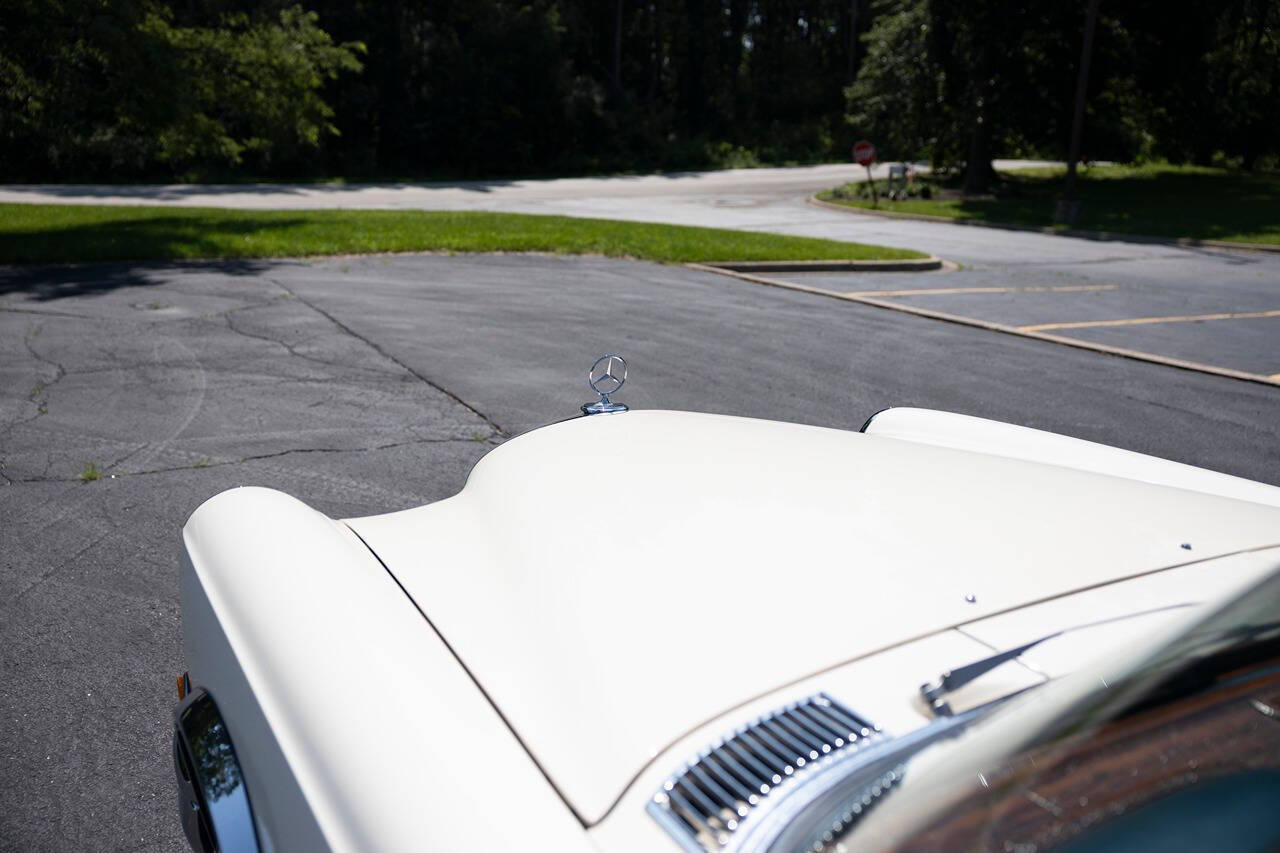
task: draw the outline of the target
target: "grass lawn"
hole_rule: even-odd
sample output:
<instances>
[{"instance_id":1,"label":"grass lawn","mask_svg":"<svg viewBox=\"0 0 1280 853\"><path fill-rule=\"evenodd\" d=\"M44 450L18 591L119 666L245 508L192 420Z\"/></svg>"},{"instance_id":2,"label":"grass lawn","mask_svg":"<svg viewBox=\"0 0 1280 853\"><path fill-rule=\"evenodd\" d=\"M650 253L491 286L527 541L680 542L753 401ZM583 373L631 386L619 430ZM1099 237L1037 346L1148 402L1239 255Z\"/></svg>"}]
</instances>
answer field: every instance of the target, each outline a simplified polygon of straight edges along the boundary
<instances>
[{"instance_id":1,"label":"grass lawn","mask_svg":"<svg viewBox=\"0 0 1280 853\"><path fill-rule=\"evenodd\" d=\"M1081 201L1078 229L1157 236L1280 244L1280 174L1261 172L1252 174L1224 169L1159 164L1143 166L1095 166L1079 171L1078 195ZM944 184L931 200L880 201L878 209L970 220L1037 226L1053 226L1054 201L1062 191L1065 168L1004 172L994 197L964 199L957 190ZM822 199L861 208L872 208L871 199L839 198L834 190L819 194ZM841 188L848 194L856 193L856 184Z\"/></svg>"},{"instance_id":2,"label":"grass lawn","mask_svg":"<svg viewBox=\"0 0 1280 853\"><path fill-rule=\"evenodd\" d=\"M913 251L845 242L720 229L550 216L477 212L394 211L250 211L201 208L0 204L0 263L252 258L410 251L473 252L537 252L604 255L667 262L774 260L882 260L926 257Z\"/></svg>"}]
</instances>

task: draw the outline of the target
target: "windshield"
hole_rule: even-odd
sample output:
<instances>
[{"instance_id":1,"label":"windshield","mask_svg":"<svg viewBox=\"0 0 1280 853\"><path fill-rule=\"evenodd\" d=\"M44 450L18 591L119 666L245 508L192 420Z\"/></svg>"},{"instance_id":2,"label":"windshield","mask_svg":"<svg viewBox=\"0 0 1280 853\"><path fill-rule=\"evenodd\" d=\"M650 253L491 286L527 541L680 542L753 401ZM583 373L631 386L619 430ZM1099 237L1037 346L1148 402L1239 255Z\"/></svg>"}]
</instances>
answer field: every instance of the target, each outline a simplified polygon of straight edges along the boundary
<instances>
[{"instance_id":1,"label":"windshield","mask_svg":"<svg viewBox=\"0 0 1280 853\"><path fill-rule=\"evenodd\" d=\"M931 766L918 766L928 749L906 764L904 773L931 773L947 779L923 797L902 787L896 797L912 801L893 815L894 827L857 825L823 845L835 850L882 846L890 839L899 849L1038 850L1059 847L1070 849L1194 849L1273 850L1280 847L1280 608L1280 573L1273 576L1179 637L1118 682L1101 682L1028 736L1017 728L1016 706L995 713L971 726L994 742L1008 730L1008 751L939 759Z\"/></svg>"}]
</instances>

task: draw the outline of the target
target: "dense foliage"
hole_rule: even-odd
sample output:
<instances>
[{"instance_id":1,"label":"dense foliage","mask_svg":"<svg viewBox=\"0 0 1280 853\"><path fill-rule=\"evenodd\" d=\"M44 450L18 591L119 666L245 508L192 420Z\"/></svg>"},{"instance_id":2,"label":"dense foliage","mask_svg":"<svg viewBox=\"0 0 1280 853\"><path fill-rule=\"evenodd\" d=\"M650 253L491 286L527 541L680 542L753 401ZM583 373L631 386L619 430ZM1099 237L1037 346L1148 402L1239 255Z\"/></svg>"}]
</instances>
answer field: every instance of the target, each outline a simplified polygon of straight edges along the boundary
<instances>
[{"instance_id":1,"label":"dense foliage","mask_svg":"<svg viewBox=\"0 0 1280 853\"><path fill-rule=\"evenodd\" d=\"M220 172L239 168L259 172L296 163L301 152L319 146L325 134L334 134L333 112L321 95L321 87L344 71L360 71L360 43L337 44L318 26L316 14L291 5L253 16L229 11L205 12L194 23L176 17L170 7L158 0L13 0L0 18L0 155L4 177L24 179L104 178Z\"/></svg>"},{"instance_id":2,"label":"dense foliage","mask_svg":"<svg viewBox=\"0 0 1280 853\"><path fill-rule=\"evenodd\" d=\"M882 141L881 149L892 158L926 158L939 167L974 162L989 173L990 157L1045 156L1062 159L1069 139L1085 17L1085 3L995 1L975 4L952 0L874 1L867 57L854 84L847 91L850 124L861 134ZM1264 161L1273 168L1280 144L1280 5L1273 0L1230 0L1210 6L1179 0L1131 0L1123 4L1101 2L1089 75L1083 151L1085 158L1139 162L1160 159L1206 165L1216 161L1252 168Z\"/></svg>"},{"instance_id":3,"label":"dense foliage","mask_svg":"<svg viewBox=\"0 0 1280 853\"><path fill-rule=\"evenodd\" d=\"M1063 156L1069 134L1086 3L920 0L382 0L194 0L7 0L0 21L0 181L161 178L500 176L844 159L853 138L871 137L890 158L928 158L941 167L975 162L985 172L992 156ZM1232 161L1247 168L1274 163L1280 143L1280 5L1273 0L1232 0L1206 5L1180 0L1101 2L1090 79L1084 150L1090 159Z\"/></svg>"}]
</instances>

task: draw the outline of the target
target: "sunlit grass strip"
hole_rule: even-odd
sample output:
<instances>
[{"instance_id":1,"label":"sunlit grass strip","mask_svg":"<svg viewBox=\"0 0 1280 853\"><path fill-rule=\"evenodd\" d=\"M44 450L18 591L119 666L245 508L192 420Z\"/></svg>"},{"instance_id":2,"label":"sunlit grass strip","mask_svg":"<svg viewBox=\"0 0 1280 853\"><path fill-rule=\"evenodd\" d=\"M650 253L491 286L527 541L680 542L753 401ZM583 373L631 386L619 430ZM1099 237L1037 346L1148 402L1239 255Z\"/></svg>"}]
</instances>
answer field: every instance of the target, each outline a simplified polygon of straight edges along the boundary
<instances>
[{"instance_id":1,"label":"sunlit grass strip","mask_svg":"<svg viewBox=\"0 0 1280 853\"><path fill-rule=\"evenodd\" d=\"M1076 229L1162 237L1254 243L1280 244L1280 174L1263 172L1248 173L1216 168L1154 164L1139 166L1094 166L1081 170L1079 189L1081 207ZM877 206L869 199L836 197L833 190L818 194L822 200L854 207L992 223L1039 227L1066 228L1053 223L1054 203L1063 188L1064 169L1036 169L1004 173L1002 197L912 199L894 202L882 197ZM848 185L845 192L856 192L856 185Z\"/></svg>"},{"instance_id":2,"label":"sunlit grass strip","mask_svg":"<svg viewBox=\"0 0 1280 853\"><path fill-rule=\"evenodd\" d=\"M918 252L856 243L731 230L637 222L484 212L397 211L252 211L205 208L0 204L0 263L14 263L256 258L420 251L457 252L533 252L600 255L669 262L822 260L885 260L926 257Z\"/></svg>"}]
</instances>

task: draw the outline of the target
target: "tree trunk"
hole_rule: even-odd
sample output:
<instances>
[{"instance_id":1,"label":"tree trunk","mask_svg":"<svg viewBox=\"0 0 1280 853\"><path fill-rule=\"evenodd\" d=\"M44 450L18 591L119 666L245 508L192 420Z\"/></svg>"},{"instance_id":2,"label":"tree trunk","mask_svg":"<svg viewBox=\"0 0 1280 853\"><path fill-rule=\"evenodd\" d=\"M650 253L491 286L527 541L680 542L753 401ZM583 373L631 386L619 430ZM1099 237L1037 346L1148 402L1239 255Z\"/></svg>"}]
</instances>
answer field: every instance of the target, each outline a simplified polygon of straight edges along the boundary
<instances>
[{"instance_id":1,"label":"tree trunk","mask_svg":"<svg viewBox=\"0 0 1280 853\"><path fill-rule=\"evenodd\" d=\"M1001 49L994 43L995 25L1002 10L994 8L994 4L978 4L967 24L971 44L967 47L971 65L969 72L971 82L967 92L972 101L972 129L963 192L967 195L983 194L989 191L994 173L991 163L991 117L993 110L993 80L994 52Z\"/></svg>"},{"instance_id":2,"label":"tree trunk","mask_svg":"<svg viewBox=\"0 0 1280 853\"><path fill-rule=\"evenodd\" d=\"M649 75L645 101L646 107L651 107L657 99L659 83L659 73L662 63L662 49L659 37L659 19L660 11L657 1L649 4L650 42Z\"/></svg>"},{"instance_id":3,"label":"tree trunk","mask_svg":"<svg viewBox=\"0 0 1280 853\"><path fill-rule=\"evenodd\" d=\"M1067 172L1063 196L1055 219L1074 226L1078 213L1079 205L1076 197L1077 167L1080 154L1090 60L1099 0L1088 0L1081 55L1078 71L1073 120L1067 163Z\"/></svg>"},{"instance_id":4,"label":"tree trunk","mask_svg":"<svg viewBox=\"0 0 1280 853\"><path fill-rule=\"evenodd\" d=\"M615 104L620 104L623 96L623 90L621 78L623 22L623 0L616 0L614 11L614 26L612 36L610 78L609 82L611 98Z\"/></svg>"},{"instance_id":5,"label":"tree trunk","mask_svg":"<svg viewBox=\"0 0 1280 853\"><path fill-rule=\"evenodd\" d=\"M678 122L689 132L696 134L708 130L708 118L706 88L708 10L706 0L686 0L684 12L686 31L680 63L676 71L678 115Z\"/></svg>"},{"instance_id":6,"label":"tree trunk","mask_svg":"<svg viewBox=\"0 0 1280 853\"><path fill-rule=\"evenodd\" d=\"M858 10L859 0L850 0L849 29L848 73L847 78L851 85L856 78L858 65L857 60L858 28Z\"/></svg>"},{"instance_id":7,"label":"tree trunk","mask_svg":"<svg viewBox=\"0 0 1280 853\"><path fill-rule=\"evenodd\" d=\"M980 109L976 117L971 139L969 155L966 167L966 176L963 192L967 195L983 194L989 191L994 174L990 156L990 139L989 126L985 118L984 111Z\"/></svg>"},{"instance_id":8,"label":"tree trunk","mask_svg":"<svg viewBox=\"0 0 1280 853\"><path fill-rule=\"evenodd\" d=\"M746 28L748 5L747 0L731 0L729 5L730 17L730 40L727 52L727 72L732 75L731 91L732 95L732 117L735 128L740 128L748 119L749 96L744 86L744 77L742 70L744 47L743 41Z\"/></svg>"}]
</instances>

